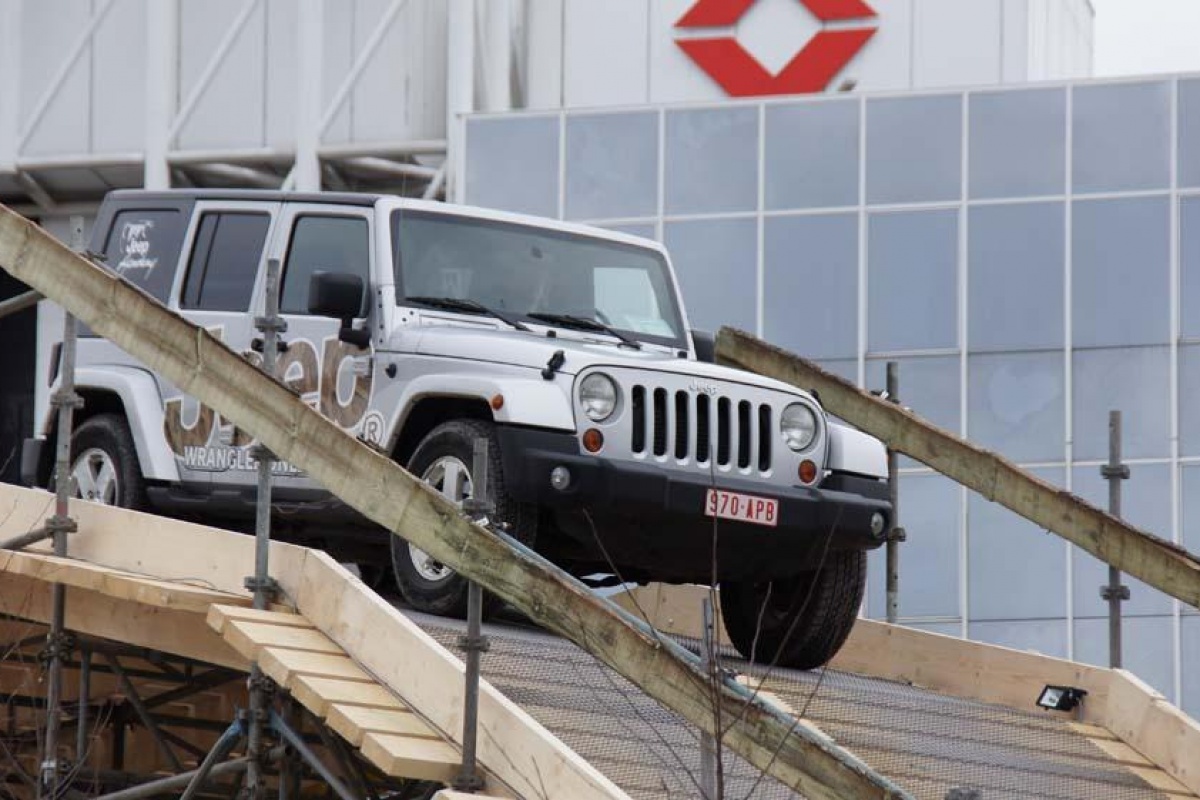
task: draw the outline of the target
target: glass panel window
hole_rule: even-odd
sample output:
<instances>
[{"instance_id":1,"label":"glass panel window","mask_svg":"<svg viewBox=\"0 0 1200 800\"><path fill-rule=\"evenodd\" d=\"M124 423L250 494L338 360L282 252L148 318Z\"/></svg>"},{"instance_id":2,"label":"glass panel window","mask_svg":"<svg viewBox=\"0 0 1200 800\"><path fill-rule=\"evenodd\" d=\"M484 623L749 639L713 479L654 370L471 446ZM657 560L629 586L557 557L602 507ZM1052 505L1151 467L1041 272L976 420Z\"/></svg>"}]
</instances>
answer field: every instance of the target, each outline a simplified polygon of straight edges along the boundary
<instances>
[{"instance_id":1,"label":"glass panel window","mask_svg":"<svg viewBox=\"0 0 1200 800\"><path fill-rule=\"evenodd\" d=\"M202 310L244 311L249 309L254 285L270 224L270 215L257 213L222 212L202 214L180 303L183 308Z\"/></svg>"},{"instance_id":2,"label":"glass panel window","mask_svg":"<svg viewBox=\"0 0 1200 800\"><path fill-rule=\"evenodd\" d=\"M1180 455L1193 457L1200 456L1200 345L1186 344L1178 348L1178 397L1179 419L1179 443Z\"/></svg>"},{"instance_id":3,"label":"glass panel window","mask_svg":"<svg viewBox=\"0 0 1200 800\"><path fill-rule=\"evenodd\" d=\"M1043 620L990 621L971 622L968 629L968 637L973 640L1024 651L1030 651L1057 658L1066 658L1068 654L1067 643L1068 623L1065 619ZM1007 592L1012 593L1011 588L1005 588Z\"/></svg>"},{"instance_id":4,"label":"glass panel window","mask_svg":"<svg viewBox=\"0 0 1200 800\"><path fill-rule=\"evenodd\" d=\"M184 222L182 213L172 210L124 210L114 217L105 249L105 266L160 301L166 302L171 289L178 257L183 244Z\"/></svg>"},{"instance_id":5,"label":"glass panel window","mask_svg":"<svg viewBox=\"0 0 1200 800\"><path fill-rule=\"evenodd\" d=\"M1183 337L1200 338L1200 197L1184 197L1179 199L1180 209L1180 306L1181 315L1180 324L1180 333Z\"/></svg>"},{"instance_id":6,"label":"glass panel window","mask_svg":"<svg viewBox=\"0 0 1200 800\"><path fill-rule=\"evenodd\" d=\"M1169 300L1170 204L1166 197L1136 198L1075 202L1073 217L1073 268L1072 289L1074 346L1079 347L1123 346L1167 343L1169 339L1170 305Z\"/></svg>"},{"instance_id":7,"label":"glass panel window","mask_svg":"<svg viewBox=\"0 0 1200 800\"><path fill-rule=\"evenodd\" d=\"M1066 548L1061 538L1048 534L1033 523L975 493L969 495L968 579L970 616L972 620L1028 620L1067 616L1066 576L1067 564ZM1034 474L1057 485L1062 483L1064 469L1035 469ZM1022 589L1014 592L1013 579L1019 574ZM901 497L902 514L906 512Z\"/></svg>"},{"instance_id":8,"label":"glass panel window","mask_svg":"<svg viewBox=\"0 0 1200 800\"><path fill-rule=\"evenodd\" d=\"M977 445L995 451L1016 462L1042 462L1063 460L1065 453L1065 362L1061 352L969 355L968 374L968 401L969 439Z\"/></svg>"},{"instance_id":9,"label":"glass panel window","mask_svg":"<svg viewBox=\"0 0 1200 800\"><path fill-rule=\"evenodd\" d=\"M758 142L758 109L752 107L667 111L665 137L665 206L667 214L716 213L734 211L750 211L757 208Z\"/></svg>"},{"instance_id":10,"label":"glass panel window","mask_svg":"<svg viewBox=\"0 0 1200 800\"><path fill-rule=\"evenodd\" d=\"M1179 96L1178 165L1178 184L1183 187L1200 187L1200 80L1179 80L1178 92Z\"/></svg>"},{"instance_id":11,"label":"glass panel window","mask_svg":"<svg viewBox=\"0 0 1200 800\"><path fill-rule=\"evenodd\" d=\"M467 161L465 169L465 200L470 204L550 217L558 217L559 177L559 119L554 117L468 119L466 133Z\"/></svg>"},{"instance_id":12,"label":"glass panel window","mask_svg":"<svg viewBox=\"0 0 1200 800\"><path fill-rule=\"evenodd\" d=\"M969 188L971 198L1024 197L1042 195L1062 195L1065 191L1066 92L1062 88L973 94L970 98Z\"/></svg>"},{"instance_id":13,"label":"glass panel window","mask_svg":"<svg viewBox=\"0 0 1200 800\"><path fill-rule=\"evenodd\" d=\"M1129 458L1164 458L1170 455L1169 438L1170 433L1169 352L1167 347L1075 351L1073 355L1073 438L1075 458L1081 460L1106 460L1108 453L1108 419L1111 408L1123 411L1123 454Z\"/></svg>"},{"instance_id":14,"label":"glass panel window","mask_svg":"<svg viewBox=\"0 0 1200 800\"><path fill-rule=\"evenodd\" d=\"M959 613L959 573L962 493L957 484L939 475L901 475L899 489L902 502L903 526L910 532L908 541L903 545L902 556L904 563L900 589L899 606L904 617L957 617ZM885 590L884 549L872 551L869 561L869 615L874 618L885 617Z\"/></svg>"},{"instance_id":15,"label":"glass panel window","mask_svg":"<svg viewBox=\"0 0 1200 800\"><path fill-rule=\"evenodd\" d=\"M869 217L868 284L868 344L870 352L884 352L957 347L957 312L958 212L951 210L875 213Z\"/></svg>"},{"instance_id":16,"label":"glass panel window","mask_svg":"<svg viewBox=\"0 0 1200 800\"><path fill-rule=\"evenodd\" d=\"M1065 208L1062 203L1033 203L972 207L969 213L969 319L968 340L971 351L1060 348L1064 342Z\"/></svg>"},{"instance_id":17,"label":"glass panel window","mask_svg":"<svg viewBox=\"0 0 1200 800\"><path fill-rule=\"evenodd\" d=\"M725 324L749 331L756 331L757 311L756 271L757 223L752 219L725 219L667 223L664 229L664 238L673 260L688 311L689 322L694 328L714 332Z\"/></svg>"},{"instance_id":18,"label":"glass panel window","mask_svg":"<svg viewBox=\"0 0 1200 800\"><path fill-rule=\"evenodd\" d=\"M768 209L806 208L857 205L859 194L859 142L860 102L842 100L766 106L765 202Z\"/></svg>"},{"instance_id":19,"label":"glass panel window","mask_svg":"<svg viewBox=\"0 0 1200 800\"><path fill-rule=\"evenodd\" d=\"M961 95L876 99L867 102L867 201L873 204L958 200L961 194L962 142Z\"/></svg>"},{"instance_id":20,"label":"glass panel window","mask_svg":"<svg viewBox=\"0 0 1200 800\"><path fill-rule=\"evenodd\" d=\"M850 358L857 354L858 214L839 214L792 217L772 217L765 221L765 266L764 335L767 340L810 358Z\"/></svg>"},{"instance_id":21,"label":"glass panel window","mask_svg":"<svg viewBox=\"0 0 1200 800\"><path fill-rule=\"evenodd\" d=\"M658 159L658 113L649 113L569 116L566 123L567 172L566 177L566 218L573 219L626 218L653 215L657 209Z\"/></svg>"},{"instance_id":22,"label":"glass panel window","mask_svg":"<svg viewBox=\"0 0 1200 800\"><path fill-rule=\"evenodd\" d=\"M1184 616L1181 622L1181 644L1182 710L1194 719L1200 716L1200 615Z\"/></svg>"},{"instance_id":23,"label":"glass panel window","mask_svg":"<svg viewBox=\"0 0 1200 800\"><path fill-rule=\"evenodd\" d=\"M1073 89L1073 189L1075 193L1157 189L1169 187L1170 117L1170 84L1166 82L1079 86Z\"/></svg>"},{"instance_id":24,"label":"glass panel window","mask_svg":"<svg viewBox=\"0 0 1200 800\"><path fill-rule=\"evenodd\" d=\"M1172 697L1174 684L1172 616L1130 617L1123 619L1122 627L1123 647L1123 667L1167 697ZM1108 622L1106 618L1076 619L1074 625L1076 661L1102 666L1109 665Z\"/></svg>"},{"instance_id":25,"label":"glass panel window","mask_svg":"<svg viewBox=\"0 0 1200 800\"><path fill-rule=\"evenodd\" d=\"M1195 553L1200 552L1200 465L1194 464L1189 464L1181 467L1180 475L1181 483L1180 492L1182 501L1181 516L1181 538L1183 546L1190 552Z\"/></svg>"},{"instance_id":26,"label":"glass panel window","mask_svg":"<svg viewBox=\"0 0 1200 800\"><path fill-rule=\"evenodd\" d=\"M360 316L367 316L370 281L370 240L368 222L362 217L306 216L297 217L294 224L287 259L282 277L281 312L293 314L307 314L311 278L315 272L350 273L361 278L364 291Z\"/></svg>"}]
</instances>

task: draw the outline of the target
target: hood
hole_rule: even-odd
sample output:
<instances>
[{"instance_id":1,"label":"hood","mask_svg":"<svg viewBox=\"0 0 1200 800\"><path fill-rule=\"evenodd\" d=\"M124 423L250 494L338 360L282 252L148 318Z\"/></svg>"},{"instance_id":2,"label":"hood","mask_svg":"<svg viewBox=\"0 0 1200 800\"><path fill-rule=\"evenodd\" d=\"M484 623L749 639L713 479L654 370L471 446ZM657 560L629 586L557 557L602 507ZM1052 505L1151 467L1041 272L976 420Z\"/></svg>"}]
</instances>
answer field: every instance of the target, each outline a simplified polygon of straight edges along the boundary
<instances>
[{"instance_id":1,"label":"hood","mask_svg":"<svg viewBox=\"0 0 1200 800\"><path fill-rule=\"evenodd\" d=\"M589 368L608 366L664 372L743 384L812 397L808 393L776 380L728 367L678 357L677 350L648 345L639 350L618 346L610 341L595 340L574 331L552 338L541 332L529 332L473 325L438 325L406 330L402 335L417 337L401 349L421 355L488 362L542 370L554 353L561 350L565 358L558 372L573 376Z\"/></svg>"}]
</instances>

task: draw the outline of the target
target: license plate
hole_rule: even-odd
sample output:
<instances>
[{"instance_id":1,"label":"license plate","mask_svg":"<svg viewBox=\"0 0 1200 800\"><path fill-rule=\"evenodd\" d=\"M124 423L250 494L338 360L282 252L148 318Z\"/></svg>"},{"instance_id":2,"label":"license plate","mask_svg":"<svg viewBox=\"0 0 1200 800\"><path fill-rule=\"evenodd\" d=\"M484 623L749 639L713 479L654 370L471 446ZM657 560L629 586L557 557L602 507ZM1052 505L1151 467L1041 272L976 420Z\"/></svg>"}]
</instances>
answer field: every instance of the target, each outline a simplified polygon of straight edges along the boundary
<instances>
[{"instance_id":1,"label":"license plate","mask_svg":"<svg viewBox=\"0 0 1200 800\"><path fill-rule=\"evenodd\" d=\"M706 497L704 513L708 516L734 520L772 527L776 527L778 523L778 500L716 489L708 489Z\"/></svg>"}]
</instances>

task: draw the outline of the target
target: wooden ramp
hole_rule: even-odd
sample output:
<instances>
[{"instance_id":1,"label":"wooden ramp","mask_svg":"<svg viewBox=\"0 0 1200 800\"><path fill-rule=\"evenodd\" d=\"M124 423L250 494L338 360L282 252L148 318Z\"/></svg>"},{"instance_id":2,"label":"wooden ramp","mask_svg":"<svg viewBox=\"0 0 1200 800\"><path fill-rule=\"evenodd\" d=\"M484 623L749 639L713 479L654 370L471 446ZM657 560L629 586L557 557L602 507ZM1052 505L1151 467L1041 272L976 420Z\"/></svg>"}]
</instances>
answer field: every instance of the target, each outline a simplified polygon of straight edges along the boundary
<instances>
[{"instance_id":1,"label":"wooden ramp","mask_svg":"<svg viewBox=\"0 0 1200 800\"><path fill-rule=\"evenodd\" d=\"M271 543L271 573L283 590L282 602L268 611L254 611L242 581L253 563L253 538L241 534L74 500L70 510L80 530L70 538L70 558L53 557L43 544L24 552L0 552L0 615L43 623L50 620L50 585L66 585L66 628L79 633L245 671L254 663L388 776L449 781L459 765L465 668L459 659L324 553L278 542ZM478 755L487 791L498 797L624 798L628 795L485 681L480 686ZM53 508L51 494L0 483L0 537L5 539L40 527Z\"/></svg>"}]
</instances>

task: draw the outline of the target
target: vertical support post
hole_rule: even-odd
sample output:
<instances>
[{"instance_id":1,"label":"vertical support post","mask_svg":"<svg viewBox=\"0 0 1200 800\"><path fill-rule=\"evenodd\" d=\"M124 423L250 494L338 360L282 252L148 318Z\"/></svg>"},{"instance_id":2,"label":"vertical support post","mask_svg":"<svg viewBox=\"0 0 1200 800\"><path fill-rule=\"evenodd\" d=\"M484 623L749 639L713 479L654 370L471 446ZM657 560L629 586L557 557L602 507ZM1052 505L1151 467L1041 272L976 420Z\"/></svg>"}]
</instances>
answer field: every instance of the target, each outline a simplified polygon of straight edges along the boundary
<instances>
[{"instance_id":1,"label":"vertical support post","mask_svg":"<svg viewBox=\"0 0 1200 800\"><path fill-rule=\"evenodd\" d=\"M447 51L447 113L446 126L447 148L447 199L457 202L463 201L461 173L465 155L465 116L474 109L475 0L448 0Z\"/></svg>"},{"instance_id":2,"label":"vertical support post","mask_svg":"<svg viewBox=\"0 0 1200 800\"><path fill-rule=\"evenodd\" d=\"M245 582L253 592L253 608L266 609L278 589L269 576L269 556L271 525L272 472L276 458L273 453L259 442L251 451L257 461L258 477L256 505L255 554L254 575ZM249 794L256 799L265 796L266 787L263 778L263 731L268 719L269 686L267 680L256 663L251 665L247 755L250 759L247 777ZM262 368L269 375L275 375L280 344L279 335L287 330L286 322L279 315L280 261L273 258L268 260L265 316L255 319L255 328L262 333Z\"/></svg>"},{"instance_id":3,"label":"vertical support post","mask_svg":"<svg viewBox=\"0 0 1200 800\"><path fill-rule=\"evenodd\" d=\"M467 635L459 638L458 645L465 653L465 677L463 735L463 759L460 771L454 782L454 789L472 793L484 787L477 770L477 742L480 665L481 655L489 649L489 639L482 634L482 588L474 581L468 585ZM490 525L489 516L495 511L489 493L489 444L487 439L479 438L474 441L471 474L471 496L463 502L463 511L479 524Z\"/></svg>"},{"instance_id":4,"label":"vertical support post","mask_svg":"<svg viewBox=\"0 0 1200 800\"><path fill-rule=\"evenodd\" d=\"M76 743L75 764L77 769L83 769L86 763L86 757L88 750L88 715L90 700L91 661L92 651L86 646L81 649L80 663L78 708L76 718Z\"/></svg>"},{"instance_id":5,"label":"vertical support post","mask_svg":"<svg viewBox=\"0 0 1200 800\"><path fill-rule=\"evenodd\" d=\"M1117 669L1122 667L1122 620L1121 603L1130 599L1130 589L1121 583L1121 572L1115 566L1109 566L1107 585L1101 587L1100 595L1108 604L1109 636L1109 662L1111 668ZM1122 416L1120 410L1111 410L1109 417L1109 462L1101 468L1101 475L1109 482L1109 513L1116 517L1121 518L1121 481L1130 478L1130 468L1122 463Z\"/></svg>"},{"instance_id":6,"label":"vertical support post","mask_svg":"<svg viewBox=\"0 0 1200 800\"><path fill-rule=\"evenodd\" d=\"M717 760L719 756L715 737L706 732L702 732L700 741L701 753L700 780L703 800L719 800L717 785ZM711 595L707 594L702 598L702 626L701 659L702 667L710 681L714 679L716 672L713 656L714 652L714 612Z\"/></svg>"},{"instance_id":7,"label":"vertical support post","mask_svg":"<svg viewBox=\"0 0 1200 800\"><path fill-rule=\"evenodd\" d=\"M298 38L297 101L295 119L296 158L293 174L295 191L319 191L321 187L321 172L319 154L321 107L321 88L323 84L323 0L298 0Z\"/></svg>"},{"instance_id":8,"label":"vertical support post","mask_svg":"<svg viewBox=\"0 0 1200 800\"><path fill-rule=\"evenodd\" d=\"M144 144L144 172L143 183L145 188L158 190L171 188L170 168L168 158L172 138L171 132L178 101L179 33L179 0L158 0L147 5L146 42L146 98Z\"/></svg>"},{"instance_id":9,"label":"vertical support post","mask_svg":"<svg viewBox=\"0 0 1200 800\"><path fill-rule=\"evenodd\" d=\"M886 621L890 624L896 624L898 617L899 581L899 544L906 539L905 532L899 525L898 453L890 447L887 452L888 486L889 501L892 507L891 525L886 542ZM899 403L899 391L898 362L888 361L886 367L886 396L891 402Z\"/></svg>"},{"instance_id":10,"label":"vertical support post","mask_svg":"<svg viewBox=\"0 0 1200 800\"><path fill-rule=\"evenodd\" d=\"M52 535L54 555L65 557L68 551L67 535L77 529L69 514L69 503L72 485L70 456L74 409L82 405L82 399L75 393L76 327L75 317L65 313L60 383L51 403L58 409L55 512L45 526ZM60 766L58 760L62 714L61 704L63 663L69 647L65 630L65 585L56 582L52 588L51 624L47 640L48 663L45 750L40 768L38 797L56 797L59 792ZM84 249L82 217L74 216L71 220L72 235L71 246L78 253Z\"/></svg>"}]
</instances>

